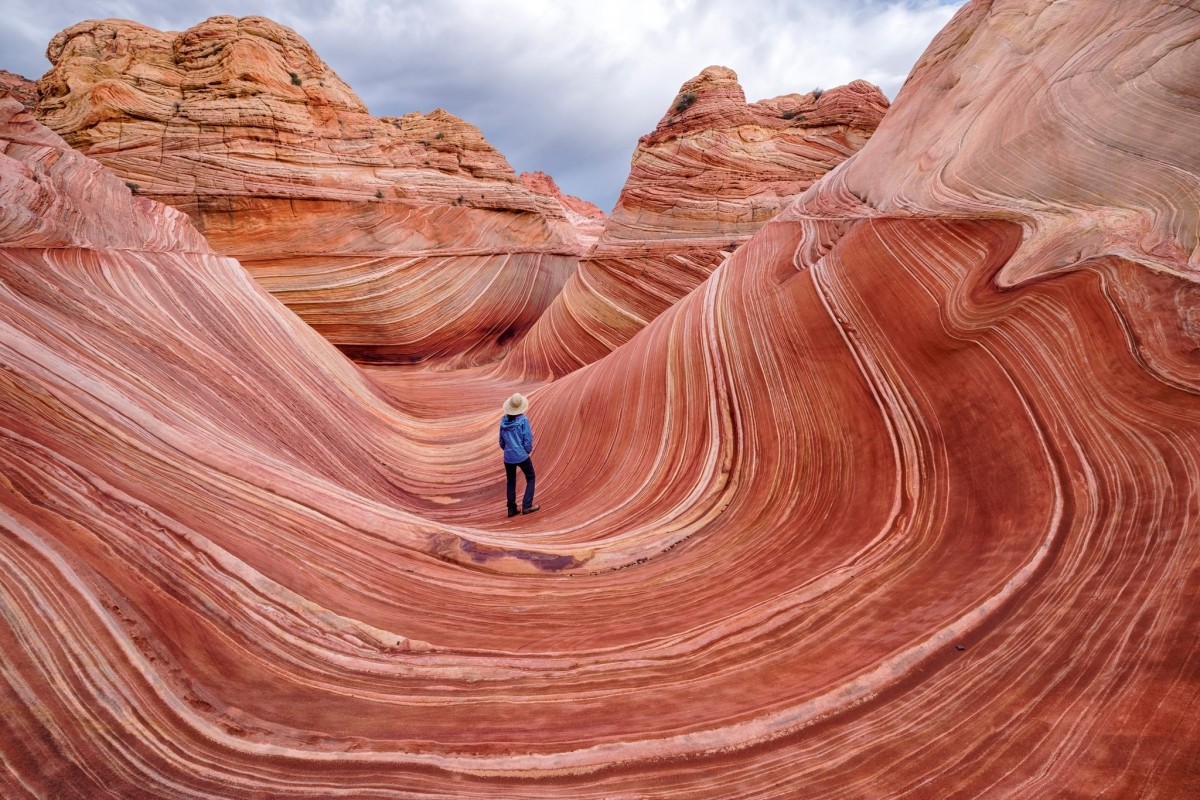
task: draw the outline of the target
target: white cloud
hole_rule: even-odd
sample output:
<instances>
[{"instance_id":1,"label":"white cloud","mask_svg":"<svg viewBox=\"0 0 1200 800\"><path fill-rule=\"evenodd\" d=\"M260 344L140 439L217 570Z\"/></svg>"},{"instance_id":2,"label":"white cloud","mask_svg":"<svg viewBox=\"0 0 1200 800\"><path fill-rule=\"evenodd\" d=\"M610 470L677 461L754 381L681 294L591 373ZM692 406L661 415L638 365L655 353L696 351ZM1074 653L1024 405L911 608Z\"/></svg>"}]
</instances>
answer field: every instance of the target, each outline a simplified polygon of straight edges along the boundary
<instances>
[{"instance_id":1,"label":"white cloud","mask_svg":"<svg viewBox=\"0 0 1200 800\"><path fill-rule=\"evenodd\" d=\"M109 16L131 18L160 29L182 30L213 14L264 15L291 27L304 37L379 116L443 107L479 126L518 170L542 169L554 175L564 189L610 208L625 178L636 140L655 126L682 83L712 63L735 69L750 101L865 78L893 96L925 46L962 3L927 0L813 0L744 2L740 0L610 0L602 4L575 0L524 0L515 3L478 0L338 0L332 4L318 0L141 0L64 0L47 9L23 0L0 0L7 28L0 36L0 66L36 78L47 66L41 53L54 33L82 19Z\"/></svg>"}]
</instances>

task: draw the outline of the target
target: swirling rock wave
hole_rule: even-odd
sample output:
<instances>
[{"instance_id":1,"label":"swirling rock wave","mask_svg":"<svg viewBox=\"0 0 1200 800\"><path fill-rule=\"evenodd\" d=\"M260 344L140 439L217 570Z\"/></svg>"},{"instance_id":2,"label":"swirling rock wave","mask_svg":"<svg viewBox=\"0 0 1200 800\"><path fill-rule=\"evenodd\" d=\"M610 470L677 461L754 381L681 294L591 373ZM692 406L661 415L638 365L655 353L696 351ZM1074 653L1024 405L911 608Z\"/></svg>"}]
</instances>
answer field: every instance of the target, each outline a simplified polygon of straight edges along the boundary
<instances>
[{"instance_id":1,"label":"swirling rock wave","mask_svg":"<svg viewBox=\"0 0 1200 800\"><path fill-rule=\"evenodd\" d=\"M550 383L528 380L543 512L504 519L494 435L497 394L478 373L414 382L405 403L391 406L354 365L200 237L183 216L140 197L37 125L13 100L0 101L0 464L0 748L4 797L908 797L1189 797L1197 792L1200 523L1200 288L1197 284L1200 12L1178 3L1030 4L998 1L968 3L933 42L870 143L764 227L699 286L610 355Z\"/></svg>"}]
</instances>

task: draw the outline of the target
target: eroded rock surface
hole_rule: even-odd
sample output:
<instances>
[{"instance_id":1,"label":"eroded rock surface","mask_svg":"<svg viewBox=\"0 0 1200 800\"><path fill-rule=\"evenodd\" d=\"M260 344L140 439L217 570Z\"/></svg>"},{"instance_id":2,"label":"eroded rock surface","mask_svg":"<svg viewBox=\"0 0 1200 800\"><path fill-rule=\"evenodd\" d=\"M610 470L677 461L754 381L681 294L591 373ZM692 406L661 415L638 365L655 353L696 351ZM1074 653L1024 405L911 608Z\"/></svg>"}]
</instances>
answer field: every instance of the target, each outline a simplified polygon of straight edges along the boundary
<instances>
[{"instance_id":1,"label":"eroded rock surface","mask_svg":"<svg viewBox=\"0 0 1200 800\"><path fill-rule=\"evenodd\" d=\"M1200 106L1195 99L1200 13L1179 3L1029 4L971 2L931 45L871 143L757 232L703 283L612 354L551 383L529 382L542 512L505 519L495 429L502 398L478 372L415 383L403 403L390 407L354 365L199 236L184 216L138 196L34 122L14 100L0 100L0 743L0 796L52 798L607 797L1191 797L1197 793L1200 524L1200 284L1197 280Z\"/></svg>"},{"instance_id":2,"label":"eroded rock surface","mask_svg":"<svg viewBox=\"0 0 1200 800\"><path fill-rule=\"evenodd\" d=\"M828 91L793 94L748 104L734 71L714 65L684 84L654 132L640 139L626 184L599 240L542 319L508 359L507 373L562 375L599 358L627 341L660 313L695 288L741 244L818 179L865 144L889 105L881 90L861 80Z\"/></svg>"},{"instance_id":3,"label":"eroded rock surface","mask_svg":"<svg viewBox=\"0 0 1200 800\"><path fill-rule=\"evenodd\" d=\"M163 32L123 20L87 21L57 34L47 50L53 67L40 81L39 118L80 151L104 164L137 192L185 211L218 252L237 258L268 289L346 353L367 360L466 363L494 361L538 317L574 269L580 247L559 203L525 189L503 156L473 126L443 110L394 118L373 118L353 91L291 30L262 17L214 17L182 33Z\"/></svg>"},{"instance_id":4,"label":"eroded rock surface","mask_svg":"<svg viewBox=\"0 0 1200 800\"><path fill-rule=\"evenodd\" d=\"M8 95L19 101L27 109L31 109L36 105L37 97L36 82L15 73L0 69L0 96Z\"/></svg>"}]
</instances>

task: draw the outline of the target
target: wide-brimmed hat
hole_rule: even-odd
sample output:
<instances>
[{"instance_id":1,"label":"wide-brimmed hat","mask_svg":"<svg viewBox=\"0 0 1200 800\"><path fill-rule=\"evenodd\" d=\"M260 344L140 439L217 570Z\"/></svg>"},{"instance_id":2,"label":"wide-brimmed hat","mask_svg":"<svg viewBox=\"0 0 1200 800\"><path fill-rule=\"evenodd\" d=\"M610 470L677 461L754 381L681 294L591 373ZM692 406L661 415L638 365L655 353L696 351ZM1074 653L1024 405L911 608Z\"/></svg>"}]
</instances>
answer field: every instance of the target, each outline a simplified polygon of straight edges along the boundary
<instances>
[{"instance_id":1,"label":"wide-brimmed hat","mask_svg":"<svg viewBox=\"0 0 1200 800\"><path fill-rule=\"evenodd\" d=\"M503 404L503 410L505 414L513 416L523 414L527 410L528 404L527 398L519 393L515 393Z\"/></svg>"}]
</instances>

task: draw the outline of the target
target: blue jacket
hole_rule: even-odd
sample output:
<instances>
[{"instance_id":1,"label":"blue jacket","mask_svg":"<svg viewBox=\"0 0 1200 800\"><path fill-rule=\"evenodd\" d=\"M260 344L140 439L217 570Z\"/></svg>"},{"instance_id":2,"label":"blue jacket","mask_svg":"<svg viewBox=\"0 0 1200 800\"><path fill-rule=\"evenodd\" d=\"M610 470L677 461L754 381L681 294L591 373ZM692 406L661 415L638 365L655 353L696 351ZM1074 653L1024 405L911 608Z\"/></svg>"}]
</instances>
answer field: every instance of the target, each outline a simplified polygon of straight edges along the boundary
<instances>
[{"instance_id":1,"label":"blue jacket","mask_svg":"<svg viewBox=\"0 0 1200 800\"><path fill-rule=\"evenodd\" d=\"M528 420L524 414L515 416L504 415L501 419L499 433L499 446L504 450L504 463L520 463L529 458L533 447L533 434Z\"/></svg>"}]
</instances>

